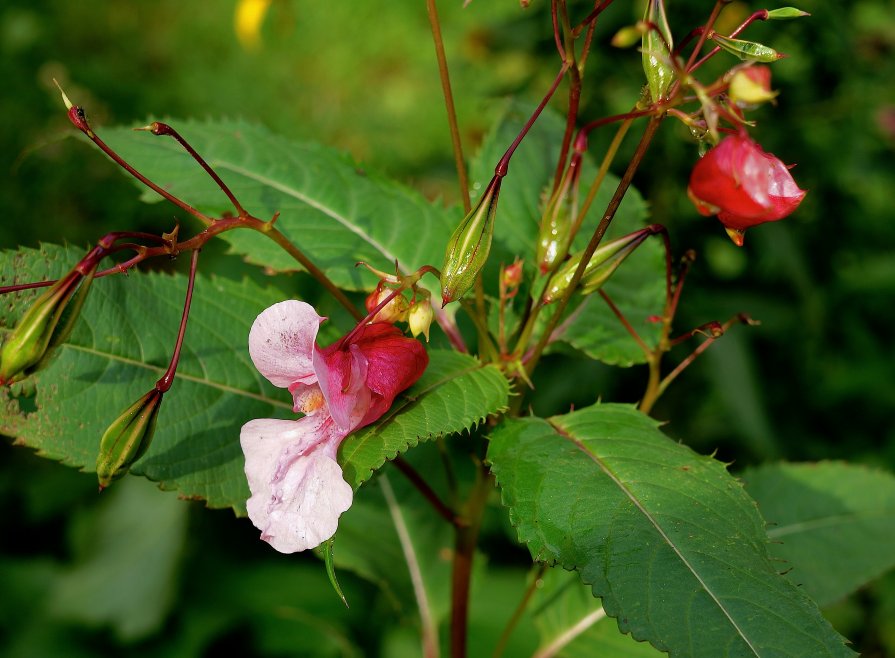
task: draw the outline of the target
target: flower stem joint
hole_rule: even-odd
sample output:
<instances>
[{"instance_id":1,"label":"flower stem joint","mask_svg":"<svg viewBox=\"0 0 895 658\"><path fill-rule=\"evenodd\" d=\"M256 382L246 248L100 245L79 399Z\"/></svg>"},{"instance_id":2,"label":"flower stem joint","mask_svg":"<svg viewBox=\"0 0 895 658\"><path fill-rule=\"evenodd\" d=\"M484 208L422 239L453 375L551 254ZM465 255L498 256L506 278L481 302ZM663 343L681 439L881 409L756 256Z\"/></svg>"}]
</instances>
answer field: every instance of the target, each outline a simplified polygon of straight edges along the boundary
<instances>
[{"instance_id":1,"label":"flower stem joint","mask_svg":"<svg viewBox=\"0 0 895 658\"><path fill-rule=\"evenodd\" d=\"M121 414L107 429L100 442L100 448L96 463L96 468L100 489L106 488L111 482L127 473L131 465L145 453L149 446L153 437L160 408L164 393L156 386L142 396Z\"/></svg>"},{"instance_id":2,"label":"flower stem joint","mask_svg":"<svg viewBox=\"0 0 895 658\"><path fill-rule=\"evenodd\" d=\"M496 175L491 181L481 198L459 225L450 238L446 250L444 264L441 270L441 279L443 306L460 298L473 287L476 278L486 263L492 241L497 204L502 178Z\"/></svg>"},{"instance_id":3,"label":"flower stem joint","mask_svg":"<svg viewBox=\"0 0 895 658\"><path fill-rule=\"evenodd\" d=\"M68 338L75 324L100 260L98 247L92 251L68 273L37 298L7 338L0 351L0 385L13 383L31 374L45 364L54 350Z\"/></svg>"}]
</instances>

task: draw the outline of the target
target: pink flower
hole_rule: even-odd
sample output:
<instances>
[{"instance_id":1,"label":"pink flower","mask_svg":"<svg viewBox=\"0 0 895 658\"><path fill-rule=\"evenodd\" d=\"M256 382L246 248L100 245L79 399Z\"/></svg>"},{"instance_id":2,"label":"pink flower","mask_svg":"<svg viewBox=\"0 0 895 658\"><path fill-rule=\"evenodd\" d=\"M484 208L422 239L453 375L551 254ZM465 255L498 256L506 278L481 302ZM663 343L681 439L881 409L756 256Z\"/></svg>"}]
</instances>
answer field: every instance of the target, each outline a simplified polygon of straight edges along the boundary
<instances>
[{"instance_id":1,"label":"pink flower","mask_svg":"<svg viewBox=\"0 0 895 658\"><path fill-rule=\"evenodd\" d=\"M293 395L295 411L306 414L298 420L256 419L243 425L240 441L246 459L245 470L251 494L246 506L251 520L261 531L261 538L283 554L316 547L335 533L340 515L350 507L353 495L351 486L345 482L335 456L341 441L352 431L376 421L389 409L396 395L413 384L423 374L429 359L422 345L388 323L361 324L333 345L322 349L314 343L322 318L305 302L290 300L270 306L256 318L249 335L249 353L257 369L276 386L288 389Z\"/></svg>"},{"instance_id":2,"label":"pink flower","mask_svg":"<svg viewBox=\"0 0 895 658\"><path fill-rule=\"evenodd\" d=\"M786 165L773 155L766 153L743 132L725 138L696 163L692 172L688 189L688 194L700 213L706 215L716 214L733 241L740 247L743 243L743 234L747 228L786 217L798 207L806 193L797 186Z\"/></svg>"}]
</instances>

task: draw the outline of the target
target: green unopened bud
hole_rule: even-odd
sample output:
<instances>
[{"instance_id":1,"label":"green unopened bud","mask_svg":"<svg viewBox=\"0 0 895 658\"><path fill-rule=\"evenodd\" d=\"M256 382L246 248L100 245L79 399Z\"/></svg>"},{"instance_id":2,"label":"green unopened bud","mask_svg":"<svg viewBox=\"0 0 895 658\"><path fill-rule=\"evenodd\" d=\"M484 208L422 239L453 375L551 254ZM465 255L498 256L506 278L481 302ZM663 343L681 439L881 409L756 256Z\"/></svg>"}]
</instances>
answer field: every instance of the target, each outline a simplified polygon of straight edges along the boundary
<instances>
[{"instance_id":1,"label":"green unopened bud","mask_svg":"<svg viewBox=\"0 0 895 658\"><path fill-rule=\"evenodd\" d=\"M634 25L624 27L617 31L610 41L611 45L618 48L627 48L632 46L641 41L647 27L644 22L639 22Z\"/></svg>"},{"instance_id":2,"label":"green unopened bud","mask_svg":"<svg viewBox=\"0 0 895 658\"><path fill-rule=\"evenodd\" d=\"M580 282L583 294L590 294L598 290L610 277L626 257L650 235L659 229L655 226L651 226L600 246L593 254L585 269ZM548 304L562 297L568 289L583 256L583 251L569 259L556 273L542 296L542 304Z\"/></svg>"},{"instance_id":3,"label":"green unopened bud","mask_svg":"<svg viewBox=\"0 0 895 658\"><path fill-rule=\"evenodd\" d=\"M133 463L145 453L151 442L154 432L163 394L158 388L153 388L122 413L108 428L101 439L96 465L98 479L101 490L108 486L112 481L124 475Z\"/></svg>"},{"instance_id":4,"label":"green unopened bud","mask_svg":"<svg viewBox=\"0 0 895 658\"><path fill-rule=\"evenodd\" d=\"M643 22L647 24L652 24L656 29L650 27L643 33L641 46L643 66L650 91L652 101L657 102L663 99L674 78L674 71L671 65L671 54L670 50L673 46L673 39L667 19L663 0L648 0Z\"/></svg>"},{"instance_id":5,"label":"green unopened bud","mask_svg":"<svg viewBox=\"0 0 895 658\"><path fill-rule=\"evenodd\" d=\"M767 63L776 61L786 56L779 53L775 50L760 43L730 38L714 33L710 36L714 42L724 50L732 54L745 61L754 61Z\"/></svg>"},{"instance_id":6,"label":"green unopened bud","mask_svg":"<svg viewBox=\"0 0 895 658\"><path fill-rule=\"evenodd\" d=\"M434 311L428 296L421 297L410 307L408 314L408 324L413 336L424 335L426 342L429 342L429 330L434 317Z\"/></svg>"},{"instance_id":7,"label":"green unopened bud","mask_svg":"<svg viewBox=\"0 0 895 658\"><path fill-rule=\"evenodd\" d=\"M74 326L94 276L98 260L84 260L37 298L7 338L0 351L0 385L14 382L34 372L46 361L57 346L66 340Z\"/></svg>"},{"instance_id":8,"label":"green unopened bud","mask_svg":"<svg viewBox=\"0 0 895 658\"><path fill-rule=\"evenodd\" d=\"M773 10L769 10L767 18L769 20L787 20L810 16L810 13L798 9L794 7L782 7Z\"/></svg>"},{"instance_id":9,"label":"green unopened bud","mask_svg":"<svg viewBox=\"0 0 895 658\"><path fill-rule=\"evenodd\" d=\"M550 196L540 223L536 256L540 271L544 274L552 270L557 261L566 255L572 235L572 224L576 212L577 182L580 175L581 153L575 152L557 190Z\"/></svg>"},{"instance_id":10,"label":"green unopened bud","mask_svg":"<svg viewBox=\"0 0 895 658\"><path fill-rule=\"evenodd\" d=\"M502 177L496 175L489 184L483 195L453 233L447 245L444 262L441 272L442 306L461 297L472 288L476 278L486 263L492 241L497 204Z\"/></svg>"}]
</instances>

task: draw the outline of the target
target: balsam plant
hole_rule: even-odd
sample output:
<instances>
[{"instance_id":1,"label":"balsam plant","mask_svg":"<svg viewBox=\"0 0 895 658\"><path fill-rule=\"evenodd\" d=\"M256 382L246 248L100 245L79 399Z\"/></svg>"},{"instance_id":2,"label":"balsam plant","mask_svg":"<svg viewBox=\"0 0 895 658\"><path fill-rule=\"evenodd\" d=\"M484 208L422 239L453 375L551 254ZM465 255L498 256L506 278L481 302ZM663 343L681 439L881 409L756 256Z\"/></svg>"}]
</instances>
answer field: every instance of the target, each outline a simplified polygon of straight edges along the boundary
<instances>
[{"instance_id":1,"label":"balsam plant","mask_svg":"<svg viewBox=\"0 0 895 658\"><path fill-rule=\"evenodd\" d=\"M246 122L153 122L138 132L93 125L87 109L62 96L73 126L140 184L171 203L183 221L153 233L121 227L80 257L72 246L4 252L1 290L10 304L0 356L4 428L21 443L76 468L96 470L101 490L130 473L250 519L261 533L257 550L287 554L315 549L338 596L340 570L384 583L393 569L410 571L423 655L567 655L778 656L846 656L854 653L818 610L889 567L893 560L869 548L861 569L841 563L822 523L846 498L858 511L871 505L855 485L822 509L776 499L796 479L852 478L849 465L770 466L736 478L724 463L668 436L651 413L658 399L694 360L737 325L758 326L747 312L682 329L674 322L696 254L673 242L673 228L649 223L632 182L657 132L676 120L687 127L693 155L693 176L679 185L704 215L715 215L736 246L742 247L746 230L793 214L805 195L782 160L761 150L750 111L775 99L769 66L783 55L763 44L742 39L753 22L807 17L797 8L760 9L728 34L715 29L728 0L717 0L701 26L679 26L671 2L647 0L643 19L617 33L609 46L593 39L597 22L620 3L598 0L588 7L552 0L545 32L556 43L556 75L536 106L514 103L470 165L463 151L434 0L429 7L463 207L437 205L323 147L292 144ZM546 354L563 349L614 366L647 365L643 390L636 403L604 400L543 419L530 411L542 390L538 370ZM533 562L516 607L497 612L503 630L486 642L471 637L471 588L491 555L478 536L487 513L506 519ZM642 94L625 114L585 117L580 99L606 91L583 75L596 50L627 57L636 44L643 62ZM408 504L425 508L451 537L438 554L451 564L442 626L426 584L439 570L416 551L390 482L389 470L397 470L416 493ZM201 248L217 238L269 273L304 272L320 291L313 301L285 299L250 281L238 284L202 271ZM554 625L529 647L524 625L541 623L585 588L590 597L573 623ZM374 573L357 556L382 551L386 510L397 532L400 560ZM191 254L189 273L170 276L143 271L144 263ZM588 139L598 130L615 132L605 153L592 153ZM267 3L244 2L244 22L257 26ZM704 78L706 62L727 57L722 75ZM637 143L627 163L616 158L629 134ZM690 353L668 366L668 352L689 343ZM609 632L617 652L598 651ZM767 534L783 521L791 534ZM561 117L555 95L568 91ZM806 545L816 547L813 561L803 561ZM860 546L862 525L848 539ZM81 403L101 399L100 412Z\"/></svg>"}]
</instances>

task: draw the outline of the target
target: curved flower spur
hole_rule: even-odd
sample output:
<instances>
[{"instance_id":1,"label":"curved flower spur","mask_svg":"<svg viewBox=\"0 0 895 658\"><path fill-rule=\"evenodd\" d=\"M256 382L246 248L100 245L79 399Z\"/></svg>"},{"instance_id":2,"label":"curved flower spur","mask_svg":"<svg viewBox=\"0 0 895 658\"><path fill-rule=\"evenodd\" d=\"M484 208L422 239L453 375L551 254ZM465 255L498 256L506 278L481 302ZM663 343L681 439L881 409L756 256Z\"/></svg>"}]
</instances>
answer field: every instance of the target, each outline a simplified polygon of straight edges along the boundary
<instances>
[{"instance_id":1,"label":"curved flower spur","mask_svg":"<svg viewBox=\"0 0 895 658\"><path fill-rule=\"evenodd\" d=\"M261 537L280 552L291 553L315 547L335 534L339 516L350 507L353 496L352 487L344 480L335 456L339 446L348 433L377 421L390 407L395 397L418 380L429 362L421 342L407 337L390 323L362 321L355 329L332 345L321 349L315 342L320 324L325 320L306 302L291 300L270 306L256 318L249 335L249 352L256 367L273 385L290 390L294 398L294 410L305 415L297 420L255 419L242 426L240 441L246 459L245 470L252 496L247 501L248 516L261 531Z\"/></svg>"}]
</instances>

